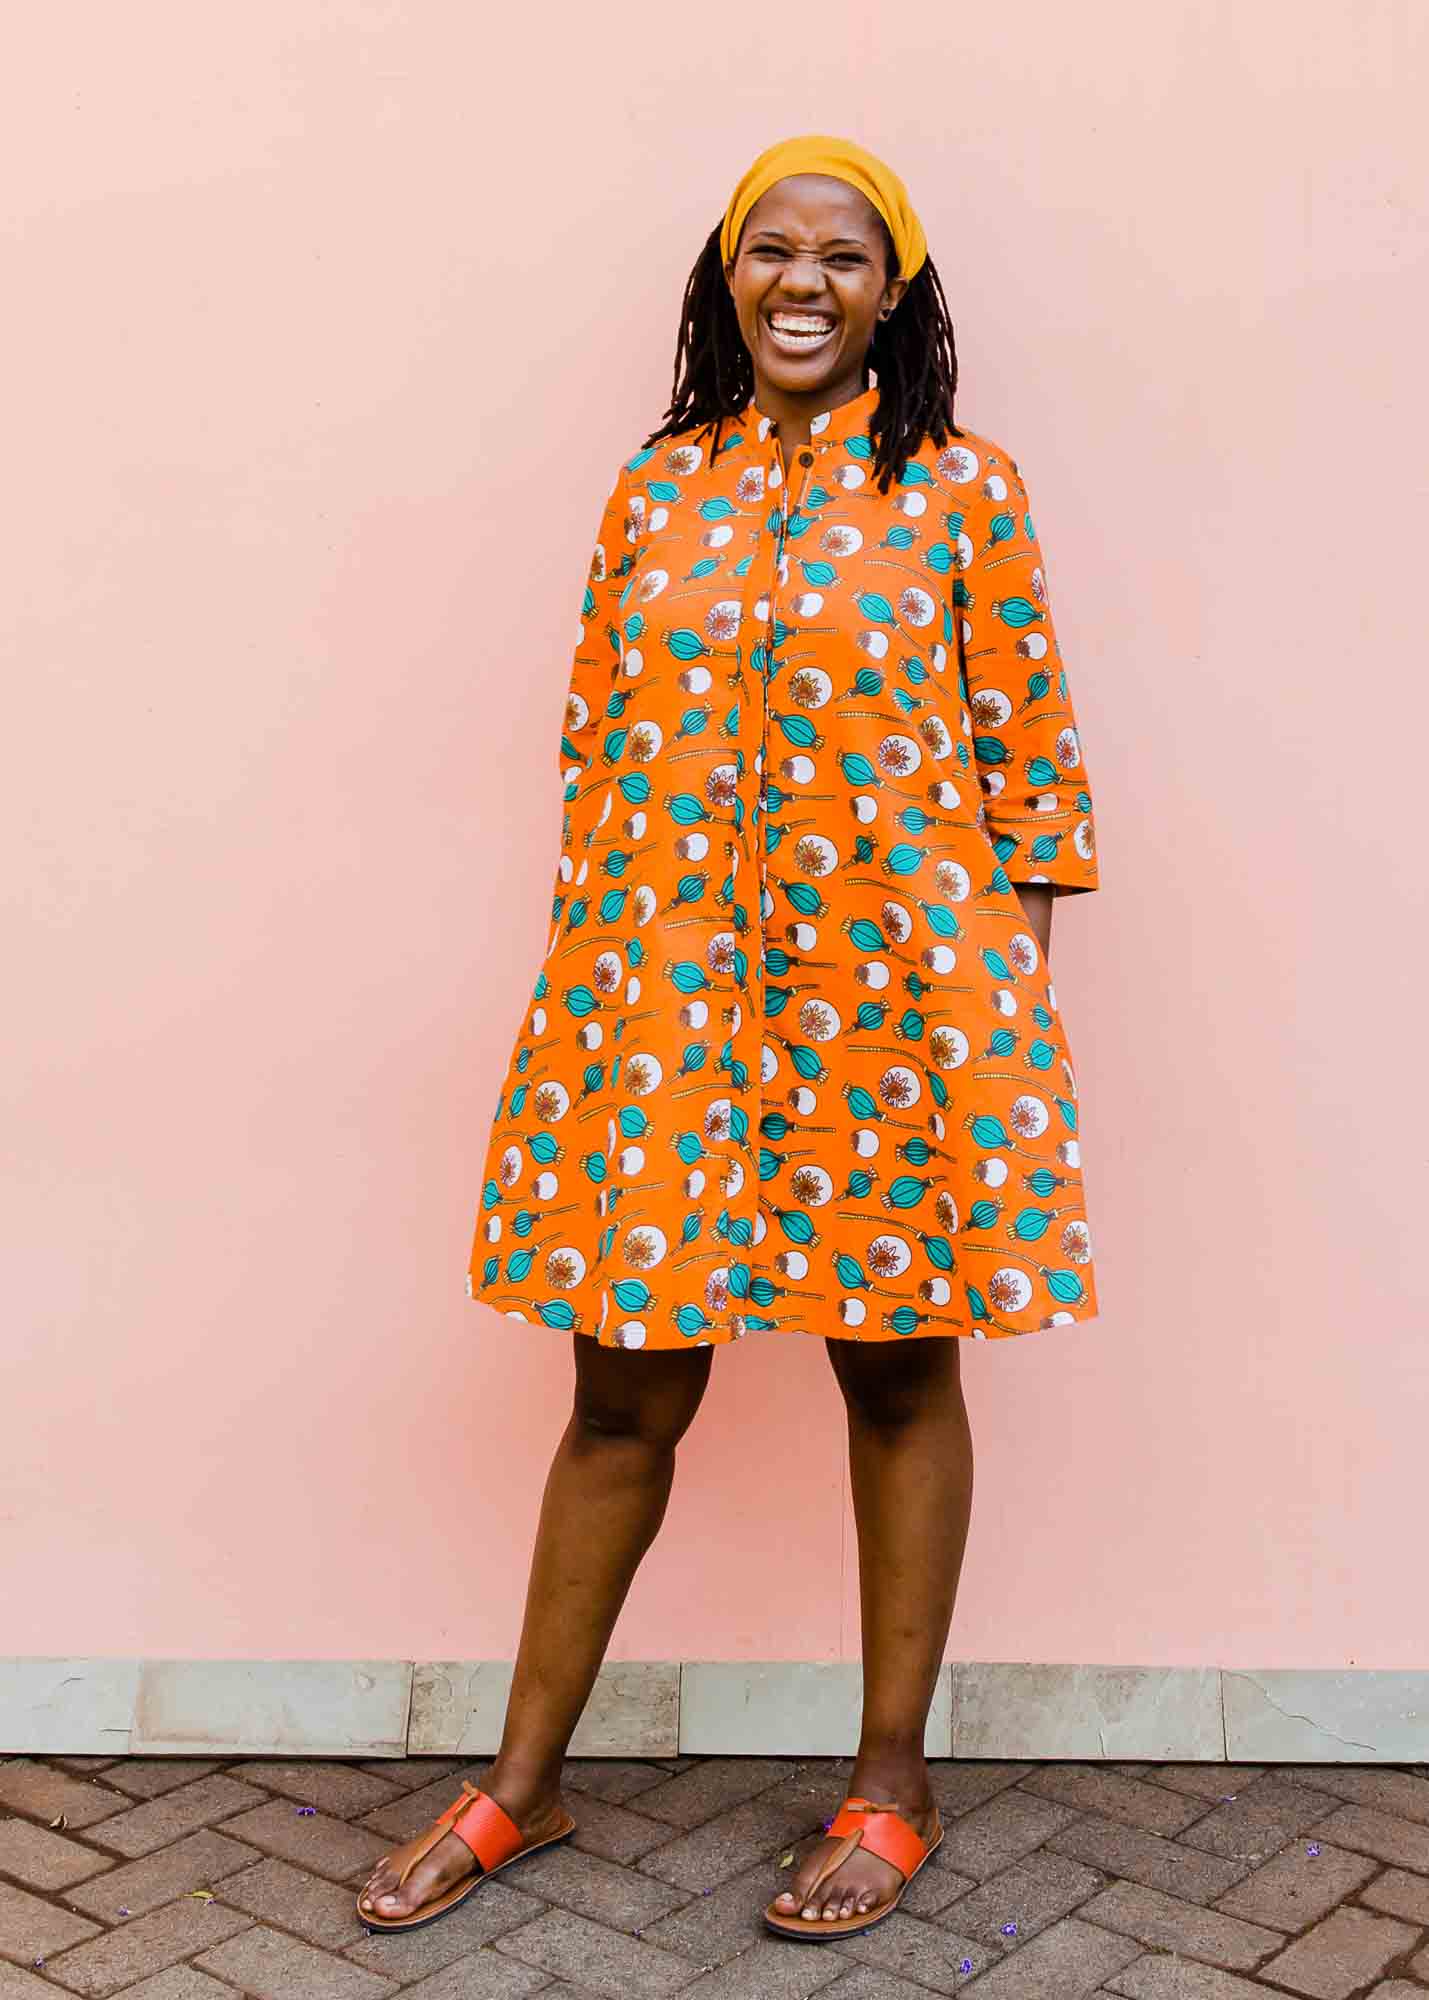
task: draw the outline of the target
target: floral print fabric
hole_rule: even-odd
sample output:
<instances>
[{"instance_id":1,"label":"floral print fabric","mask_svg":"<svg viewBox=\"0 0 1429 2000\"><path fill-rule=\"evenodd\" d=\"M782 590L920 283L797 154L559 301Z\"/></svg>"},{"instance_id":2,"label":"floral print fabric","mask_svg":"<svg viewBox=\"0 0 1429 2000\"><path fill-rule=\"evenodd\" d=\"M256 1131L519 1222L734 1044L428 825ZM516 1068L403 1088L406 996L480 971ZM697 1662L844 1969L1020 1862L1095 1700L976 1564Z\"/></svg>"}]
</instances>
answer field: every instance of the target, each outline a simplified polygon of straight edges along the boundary
<instances>
[{"instance_id":1,"label":"floral print fabric","mask_svg":"<svg viewBox=\"0 0 1429 2000\"><path fill-rule=\"evenodd\" d=\"M708 432L663 441L623 464L602 514L560 742L566 801L549 941L496 1105L467 1280L470 1294L508 1314L637 1349L720 1343L768 1328L874 1341L932 1335L1002 1338L1095 1316L1098 1304L1082 1187L1077 1085L1050 975L1013 885L1099 886L1092 804L1026 488L1008 453L976 433L922 448L884 495L872 479L874 388L815 420L809 445L785 451L755 402L724 426L716 456Z\"/></svg>"}]
</instances>

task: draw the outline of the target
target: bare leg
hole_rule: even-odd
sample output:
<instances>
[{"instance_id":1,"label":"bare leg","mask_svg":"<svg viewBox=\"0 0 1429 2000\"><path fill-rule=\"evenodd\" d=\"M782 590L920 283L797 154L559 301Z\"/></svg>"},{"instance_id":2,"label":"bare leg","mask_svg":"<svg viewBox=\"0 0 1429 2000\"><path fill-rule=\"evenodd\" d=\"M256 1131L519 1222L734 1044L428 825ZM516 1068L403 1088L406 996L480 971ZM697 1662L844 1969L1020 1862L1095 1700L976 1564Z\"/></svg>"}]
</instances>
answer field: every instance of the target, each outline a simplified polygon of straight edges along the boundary
<instances>
[{"instance_id":1,"label":"bare leg","mask_svg":"<svg viewBox=\"0 0 1429 2000\"><path fill-rule=\"evenodd\" d=\"M944 1653L967 1536L973 1485L972 1442L961 1386L959 1338L947 1336L865 1344L831 1338L826 1346L847 1405L852 1490L858 1533L864 1684L862 1733L849 1793L897 1803L925 1839L932 1832L932 1802L923 1750L926 1717ZM805 1902L807 1887L833 1843L819 1842L775 1907L793 1915L841 1917L868 1909L894 1892L901 1877L888 1863L858 1850L818 1891L818 1908Z\"/></svg>"},{"instance_id":2,"label":"bare leg","mask_svg":"<svg viewBox=\"0 0 1429 2000\"><path fill-rule=\"evenodd\" d=\"M559 1778L566 1747L590 1692L630 1583L664 1516L673 1478L676 1447L699 1406L709 1376L713 1348L636 1352L599 1346L589 1335L573 1335L576 1369L575 1407L549 1470L532 1558L522 1633L500 1748L481 1785L532 1839L560 1822ZM362 1894L380 1916L403 1916L473 1870L472 1852L450 1833L416 1866L400 1891L386 1856L378 1863Z\"/></svg>"}]
</instances>

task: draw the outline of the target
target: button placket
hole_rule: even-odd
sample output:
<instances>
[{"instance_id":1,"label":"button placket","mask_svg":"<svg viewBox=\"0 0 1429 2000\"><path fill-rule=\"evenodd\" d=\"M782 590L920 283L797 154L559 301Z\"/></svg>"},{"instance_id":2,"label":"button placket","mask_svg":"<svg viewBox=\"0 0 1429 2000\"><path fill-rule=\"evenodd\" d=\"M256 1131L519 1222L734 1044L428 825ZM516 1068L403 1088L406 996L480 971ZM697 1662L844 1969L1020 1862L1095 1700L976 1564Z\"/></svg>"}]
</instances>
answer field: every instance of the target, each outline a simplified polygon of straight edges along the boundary
<instances>
[{"instance_id":1,"label":"button placket","mask_svg":"<svg viewBox=\"0 0 1429 2000\"><path fill-rule=\"evenodd\" d=\"M764 591L766 615L761 636L768 668L758 676L759 690L757 875L758 893L759 959L755 987L757 1002L754 1025L758 1030L758 1046L751 1072L756 1084L753 1125L754 1155L754 1208L757 1217L760 1204L758 1162L763 1123L762 1096L764 1001L767 973L766 928L771 909L768 889L767 802L771 745L770 728L770 683L774 658L774 641L782 588L787 581L787 543L790 515L800 508L815 460L814 451L805 445L796 459L803 475L791 504L789 478L782 443L775 432L772 439L775 455L769 470L778 472L779 508L772 561ZM761 520L761 535L767 531Z\"/></svg>"}]
</instances>

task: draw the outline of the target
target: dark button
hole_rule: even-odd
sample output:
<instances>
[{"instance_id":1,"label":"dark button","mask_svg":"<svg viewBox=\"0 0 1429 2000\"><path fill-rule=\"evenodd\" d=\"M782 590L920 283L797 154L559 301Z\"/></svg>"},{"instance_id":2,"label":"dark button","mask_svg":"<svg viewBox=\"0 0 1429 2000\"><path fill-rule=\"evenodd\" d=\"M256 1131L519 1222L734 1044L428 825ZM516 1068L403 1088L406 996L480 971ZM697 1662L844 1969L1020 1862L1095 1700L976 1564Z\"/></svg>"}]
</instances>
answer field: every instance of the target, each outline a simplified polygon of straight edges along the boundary
<instances>
[{"instance_id":1,"label":"dark button","mask_svg":"<svg viewBox=\"0 0 1429 2000\"><path fill-rule=\"evenodd\" d=\"M804 450L799 455L799 463L806 467L811 466L814 462L814 457L812 451Z\"/></svg>"}]
</instances>

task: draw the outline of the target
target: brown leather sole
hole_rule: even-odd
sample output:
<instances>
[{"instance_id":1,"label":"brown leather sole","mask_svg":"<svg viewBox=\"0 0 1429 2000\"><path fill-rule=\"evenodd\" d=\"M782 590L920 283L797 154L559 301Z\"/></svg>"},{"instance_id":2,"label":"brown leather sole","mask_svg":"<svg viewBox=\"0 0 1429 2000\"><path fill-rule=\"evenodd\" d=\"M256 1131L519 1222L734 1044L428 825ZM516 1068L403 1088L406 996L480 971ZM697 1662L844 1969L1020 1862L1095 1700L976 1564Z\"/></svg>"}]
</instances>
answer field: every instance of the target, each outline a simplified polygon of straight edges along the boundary
<instances>
[{"instance_id":1,"label":"brown leather sole","mask_svg":"<svg viewBox=\"0 0 1429 2000\"><path fill-rule=\"evenodd\" d=\"M569 1838L576 1831L577 1822L566 1814L566 1825L559 1831L531 1842L493 1868L484 1870L478 1865L472 1875L463 1878L441 1895L402 1918L388 1919L364 1909L359 1896L356 1905L358 1919L370 1933L408 1932L426 1926L455 1909L492 1876L540 1848Z\"/></svg>"},{"instance_id":2,"label":"brown leather sole","mask_svg":"<svg viewBox=\"0 0 1429 2000\"><path fill-rule=\"evenodd\" d=\"M813 1941L846 1936L869 1929L889 1915L899 1904L913 1878L942 1840L944 1831L940 1819L935 1838L929 1844L923 1857L891 1898L868 1911L837 1919L807 1919L774 1911L773 1902L763 1911L766 1926L779 1934L802 1941Z\"/></svg>"}]
</instances>

